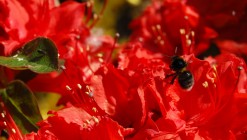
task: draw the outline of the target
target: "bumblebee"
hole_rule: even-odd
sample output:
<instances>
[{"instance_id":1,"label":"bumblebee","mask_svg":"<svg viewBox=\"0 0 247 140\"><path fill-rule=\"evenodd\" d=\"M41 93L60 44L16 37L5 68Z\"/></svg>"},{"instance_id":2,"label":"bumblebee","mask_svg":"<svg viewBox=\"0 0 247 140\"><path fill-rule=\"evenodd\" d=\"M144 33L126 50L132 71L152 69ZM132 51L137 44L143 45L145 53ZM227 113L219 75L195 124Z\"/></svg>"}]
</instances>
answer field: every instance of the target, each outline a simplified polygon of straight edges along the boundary
<instances>
[{"instance_id":1,"label":"bumblebee","mask_svg":"<svg viewBox=\"0 0 247 140\"><path fill-rule=\"evenodd\" d=\"M175 72L175 73L170 74L165 77L168 78L168 77L173 76L172 80L171 80L170 84L173 84L176 78L178 78L178 82L180 86L184 89L189 89L193 86L194 82L194 79L192 73L190 71L186 70L187 64L185 60L181 57L177 56L173 56L171 61L170 68L171 70Z\"/></svg>"}]
</instances>

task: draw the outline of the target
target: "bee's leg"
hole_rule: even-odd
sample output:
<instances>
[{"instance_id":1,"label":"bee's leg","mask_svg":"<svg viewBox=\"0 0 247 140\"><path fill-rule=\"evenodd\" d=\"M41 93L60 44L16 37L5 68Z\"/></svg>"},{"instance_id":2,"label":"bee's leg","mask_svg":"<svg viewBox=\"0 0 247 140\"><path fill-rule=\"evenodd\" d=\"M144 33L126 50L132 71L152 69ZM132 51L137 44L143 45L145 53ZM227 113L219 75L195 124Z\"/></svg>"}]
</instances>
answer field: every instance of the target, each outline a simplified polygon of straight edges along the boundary
<instances>
[{"instance_id":1,"label":"bee's leg","mask_svg":"<svg viewBox=\"0 0 247 140\"><path fill-rule=\"evenodd\" d=\"M165 75L165 79L169 78L169 77L177 75L177 73L171 73L173 74L169 74Z\"/></svg>"},{"instance_id":2,"label":"bee's leg","mask_svg":"<svg viewBox=\"0 0 247 140\"><path fill-rule=\"evenodd\" d=\"M177 76L178 76L176 72L174 75L176 76L173 76L172 80L171 80L170 84L173 84Z\"/></svg>"}]
</instances>

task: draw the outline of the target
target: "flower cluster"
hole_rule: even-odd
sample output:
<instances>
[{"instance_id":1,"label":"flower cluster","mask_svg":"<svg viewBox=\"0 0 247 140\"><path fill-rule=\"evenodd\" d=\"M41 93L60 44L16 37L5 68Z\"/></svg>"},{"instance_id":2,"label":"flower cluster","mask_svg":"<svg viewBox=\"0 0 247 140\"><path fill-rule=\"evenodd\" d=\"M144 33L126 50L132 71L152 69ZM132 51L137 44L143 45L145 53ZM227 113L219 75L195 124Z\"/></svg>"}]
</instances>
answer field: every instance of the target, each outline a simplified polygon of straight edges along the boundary
<instances>
[{"instance_id":1,"label":"flower cluster","mask_svg":"<svg viewBox=\"0 0 247 140\"><path fill-rule=\"evenodd\" d=\"M247 22L247 0L238 1L230 0L226 1L220 0L209 1L197 0L150 0L149 4L129 25L132 32L128 40L121 44L118 43L119 33L114 37L104 35L95 25L102 15L106 6L110 1L104 0L102 10L98 13L94 13L94 1L79 2L71 0L60 2L56 0L0 0L0 114L0 136L10 140L79 140L83 139L104 140L143 140L147 139L158 140L203 140L207 139L242 140L247 139L247 38L246 34ZM49 116L43 120L35 96L39 91L46 94L55 93L61 96L56 105L62 105L61 109L48 111Z\"/></svg>"}]
</instances>

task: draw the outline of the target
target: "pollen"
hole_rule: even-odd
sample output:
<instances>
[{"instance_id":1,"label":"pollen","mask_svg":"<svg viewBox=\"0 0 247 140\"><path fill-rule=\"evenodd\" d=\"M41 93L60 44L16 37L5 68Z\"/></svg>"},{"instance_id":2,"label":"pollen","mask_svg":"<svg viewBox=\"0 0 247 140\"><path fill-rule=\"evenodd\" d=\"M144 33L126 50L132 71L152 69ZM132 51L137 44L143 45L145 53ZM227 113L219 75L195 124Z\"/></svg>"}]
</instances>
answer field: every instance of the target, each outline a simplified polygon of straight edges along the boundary
<instances>
[{"instance_id":1,"label":"pollen","mask_svg":"<svg viewBox=\"0 0 247 140\"><path fill-rule=\"evenodd\" d=\"M157 40L161 40L161 36L157 36Z\"/></svg>"},{"instance_id":2,"label":"pollen","mask_svg":"<svg viewBox=\"0 0 247 140\"><path fill-rule=\"evenodd\" d=\"M86 87L87 91L85 92L89 97L93 97L93 93L89 86L87 85Z\"/></svg>"},{"instance_id":3,"label":"pollen","mask_svg":"<svg viewBox=\"0 0 247 140\"><path fill-rule=\"evenodd\" d=\"M2 118L5 118L5 114L3 113L1 113Z\"/></svg>"},{"instance_id":4,"label":"pollen","mask_svg":"<svg viewBox=\"0 0 247 140\"><path fill-rule=\"evenodd\" d=\"M2 102L0 102L0 104L3 108L4 107L4 103Z\"/></svg>"},{"instance_id":5,"label":"pollen","mask_svg":"<svg viewBox=\"0 0 247 140\"><path fill-rule=\"evenodd\" d=\"M98 58L99 62L103 63L104 61L102 58Z\"/></svg>"},{"instance_id":6,"label":"pollen","mask_svg":"<svg viewBox=\"0 0 247 140\"><path fill-rule=\"evenodd\" d=\"M92 118L94 122L98 124L99 123L99 119L93 116Z\"/></svg>"},{"instance_id":7,"label":"pollen","mask_svg":"<svg viewBox=\"0 0 247 140\"><path fill-rule=\"evenodd\" d=\"M77 87L80 89L82 89L82 86L79 84L77 84Z\"/></svg>"},{"instance_id":8,"label":"pollen","mask_svg":"<svg viewBox=\"0 0 247 140\"><path fill-rule=\"evenodd\" d=\"M102 53L98 53L97 56L99 57L103 57L103 54Z\"/></svg>"},{"instance_id":9,"label":"pollen","mask_svg":"<svg viewBox=\"0 0 247 140\"><path fill-rule=\"evenodd\" d=\"M156 28L157 30L161 30L161 26L158 24L157 23Z\"/></svg>"},{"instance_id":10,"label":"pollen","mask_svg":"<svg viewBox=\"0 0 247 140\"><path fill-rule=\"evenodd\" d=\"M243 67L242 66L238 66L238 70L243 70Z\"/></svg>"},{"instance_id":11,"label":"pollen","mask_svg":"<svg viewBox=\"0 0 247 140\"><path fill-rule=\"evenodd\" d=\"M63 65L59 67L63 70L64 70L67 68Z\"/></svg>"},{"instance_id":12,"label":"pollen","mask_svg":"<svg viewBox=\"0 0 247 140\"><path fill-rule=\"evenodd\" d=\"M94 107L93 106L92 111L94 111L96 114L97 110L95 107Z\"/></svg>"},{"instance_id":13,"label":"pollen","mask_svg":"<svg viewBox=\"0 0 247 140\"><path fill-rule=\"evenodd\" d=\"M195 32L193 31L191 31L191 36L194 37L195 36Z\"/></svg>"},{"instance_id":14,"label":"pollen","mask_svg":"<svg viewBox=\"0 0 247 140\"><path fill-rule=\"evenodd\" d=\"M85 123L83 123L83 128L86 128L87 126L87 124Z\"/></svg>"},{"instance_id":15,"label":"pollen","mask_svg":"<svg viewBox=\"0 0 247 140\"><path fill-rule=\"evenodd\" d=\"M208 87L208 82L206 81L201 84L206 88Z\"/></svg>"},{"instance_id":16,"label":"pollen","mask_svg":"<svg viewBox=\"0 0 247 140\"><path fill-rule=\"evenodd\" d=\"M180 34L185 34L185 29L180 29Z\"/></svg>"},{"instance_id":17,"label":"pollen","mask_svg":"<svg viewBox=\"0 0 247 140\"><path fill-rule=\"evenodd\" d=\"M66 85L66 89L69 91L71 91L72 90L70 86Z\"/></svg>"},{"instance_id":18,"label":"pollen","mask_svg":"<svg viewBox=\"0 0 247 140\"><path fill-rule=\"evenodd\" d=\"M215 64L213 65L212 66L213 70L216 71L217 71L216 66L216 64Z\"/></svg>"},{"instance_id":19,"label":"pollen","mask_svg":"<svg viewBox=\"0 0 247 140\"><path fill-rule=\"evenodd\" d=\"M189 47L192 43L193 42L189 39L186 41L187 43Z\"/></svg>"},{"instance_id":20,"label":"pollen","mask_svg":"<svg viewBox=\"0 0 247 140\"><path fill-rule=\"evenodd\" d=\"M162 45L166 44L165 43L164 40L161 40L160 43Z\"/></svg>"},{"instance_id":21,"label":"pollen","mask_svg":"<svg viewBox=\"0 0 247 140\"><path fill-rule=\"evenodd\" d=\"M143 38L139 37L138 40L139 42L143 42Z\"/></svg>"},{"instance_id":22,"label":"pollen","mask_svg":"<svg viewBox=\"0 0 247 140\"><path fill-rule=\"evenodd\" d=\"M5 114L3 113L1 113L2 118L5 118Z\"/></svg>"},{"instance_id":23,"label":"pollen","mask_svg":"<svg viewBox=\"0 0 247 140\"><path fill-rule=\"evenodd\" d=\"M13 128L10 130L14 133L16 133L16 130Z\"/></svg>"},{"instance_id":24,"label":"pollen","mask_svg":"<svg viewBox=\"0 0 247 140\"><path fill-rule=\"evenodd\" d=\"M86 4L88 8L92 6L91 0L90 2L89 0Z\"/></svg>"},{"instance_id":25,"label":"pollen","mask_svg":"<svg viewBox=\"0 0 247 140\"><path fill-rule=\"evenodd\" d=\"M88 120L86 120L84 121L88 124L90 124L90 121Z\"/></svg>"}]
</instances>

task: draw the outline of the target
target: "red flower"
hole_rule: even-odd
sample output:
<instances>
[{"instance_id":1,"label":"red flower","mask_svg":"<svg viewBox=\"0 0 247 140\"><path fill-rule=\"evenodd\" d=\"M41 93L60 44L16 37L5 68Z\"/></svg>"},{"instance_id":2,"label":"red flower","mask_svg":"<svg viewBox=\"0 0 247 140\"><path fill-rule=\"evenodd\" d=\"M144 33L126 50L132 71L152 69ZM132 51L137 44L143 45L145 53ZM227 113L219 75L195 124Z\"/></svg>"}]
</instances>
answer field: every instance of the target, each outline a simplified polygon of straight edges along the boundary
<instances>
[{"instance_id":1,"label":"red flower","mask_svg":"<svg viewBox=\"0 0 247 140\"><path fill-rule=\"evenodd\" d=\"M246 11L247 1L245 0L240 1L228 0L227 2L222 0L207 1L199 0L188 0L186 4L193 6L196 11L200 14L200 18L204 21L206 25L212 28L219 34L219 38L222 39L232 39L240 42L245 41L247 41L246 39L247 39L245 34L246 30ZM211 4L214 3L213 5Z\"/></svg>"},{"instance_id":2,"label":"red flower","mask_svg":"<svg viewBox=\"0 0 247 140\"><path fill-rule=\"evenodd\" d=\"M110 140L123 139L123 136L127 134L129 130L125 129L122 127L116 122L107 117L98 116L97 112L93 115L89 114L84 110L81 108L71 106L71 107L66 108L54 113L52 117L50 117L45 121L40 123L40 127L41 127L37 134L41 139L48 139L50 136L53 139L66 140L71 139L78 140L87 138L94 139L108 139Z\"/></svg>"},{"instance_id":3,"label":"red flower","mask_svg":"<svg viewBox=\"0 0 247 140\"><path fill-rule=\"evenodd\" d=\"M1 27L3 34L0 34L3 38L0 43L4 48L4 55L10 55L15 50L23 45L23 44L37 36L45 36L53 40L57 46L59 53L59 58L65 60L65 67L67 67L67 63L74 63L71 65L77 65L79 74L77 75L83 76L86 81L98 68L102 62L111 60L110 57L113 50L116 45L114 45L114 39L108 36L104 36L98 32L94 33L90 28L97 21L96 19L89 24L90 19L92 16L92 9L93 7L92 2L83 3L79 3L71 1L65 2L58 6L55 6L52 1L44 0L38 2L33 0L25 1L8 1L2 0L1 5L4 10L2 14L3 18L1 18ZM63 92L59 86L64 84L64 76L61 75L61 72L56 72L49 74L39 75L33 79L28 83L32 90L37 91L45 91L63 93ZM12 14L13 9L19 9L23 17ZM68 75L74 74L73 70L70 74Z\"/></svg>"},{"instance_id":4,"label":"red flower","mask_svg":"<svg viewBox=\"0 0 247 140\"><path fill-rule=\"evenodd\" d=\"M247 5L247 1L246 0L238 1L231 0L225 1L219 0L213 1L191 0L187 0L187 4L193 7L195 11L196 11L200 14L200 18L204 23L204 24L208 26L217 32L219 36L216 38L216 42L218 46L221 50L221 52L227 52L234 53L243 58L247 60L245 56L247 53L246 54L247 32L246 34L247 28L246 26L247 22L247 13L246 9ZM210 3L214 3L213 5Z\"/></svg>"},{"instance_id":5,"label":"red flower","mask_svg":"<svg viewBox=\"0 0 247 140\"><path fill-rule=\"evenodd\" d=\"M5 106L3 102L2 103L2 99L0 99L0 115L1 113L0 120L0 135L4 129L8 131L7 132L9 136L9 138L14 140L21 139L23 138L22 134L18 127L14 121L8 110Z\"/></svg>"},{"instance_id":6,"label":"red flower","mask_svg":"<svg viewBox=\"0 0 247 140\"><path fill-rule=\"evenodd\" d=\"M144 47L145 47L155 52L161 52L167 55L174 55L175 48L178 47L179 54L189 54L193 52L196 54L200 53L205 50L208 46L209 40L215 37L216 33L211 29L203 25L199 19L199 15L190 7L183 2L179 1L152 1L152 4L146 8L142 15L133 21L130 26L133 31L131 38L133 40L138 40L143 43ZM196 44L195 48L191 48Z\"/></svg>"},{"instance_id":7,"label":"red flower","mask_svg":"<svg viewBox=\"0 0 247 140\"><path fill-rule=\"evenodd\" d=\"M157 95L161 94L161 98L158 100L162 101L165 106L159 109L161 113L157 119L148 120L152 124L145 124L152 126L153 131L141 132L151 137L167 139L179 137L182 139L205 139L209 138L216 139L232 139L242 137L246 137L245 133L247 124L245 119L247 114L243 113L247 106L242 102L246 102L246 66L243 61L233 56L222 56L216 59L216 67L205 61L201 61L193 57L190 57L187 62L191 62L188 68L192 73L195 80L193 88L189 91L185 91L180 88L176 81L172 86L165 87L165 92L157 92L155 89L154 83L149 83L146 89L151 89ZM165 108L165 113L162 113L162 108ZM146 126L143 127L147 130Z\"/></svg>"}]
</instances>

